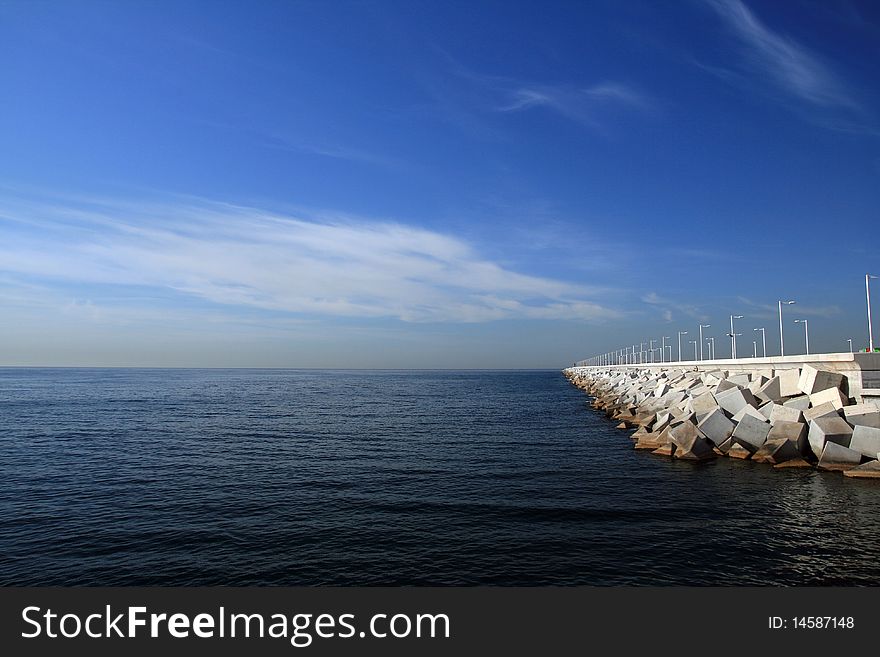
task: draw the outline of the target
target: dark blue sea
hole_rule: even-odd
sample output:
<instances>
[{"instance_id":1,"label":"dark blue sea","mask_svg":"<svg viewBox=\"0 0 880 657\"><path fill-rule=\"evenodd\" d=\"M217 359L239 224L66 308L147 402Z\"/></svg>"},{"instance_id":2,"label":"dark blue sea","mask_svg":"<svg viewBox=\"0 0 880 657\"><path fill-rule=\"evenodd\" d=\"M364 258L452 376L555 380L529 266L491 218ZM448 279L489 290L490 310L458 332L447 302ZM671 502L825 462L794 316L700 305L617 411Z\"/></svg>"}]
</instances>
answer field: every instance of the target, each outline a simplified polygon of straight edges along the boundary
<instances>
[{"instance_id":1,"label":"dark blue sea","mask_svg":"<svg viewBox=\"0 0 880 657\"><path fill-rule=\"evenodd\" d=\"M627 434L587 406L587 398L557 371L511 372L113 369L0 369L0 585L877 585L880 581L880 485L812 471L775 471L767 466L726 459L704 464L684 463L633 450Z\"/></svg>"}]
</instances>

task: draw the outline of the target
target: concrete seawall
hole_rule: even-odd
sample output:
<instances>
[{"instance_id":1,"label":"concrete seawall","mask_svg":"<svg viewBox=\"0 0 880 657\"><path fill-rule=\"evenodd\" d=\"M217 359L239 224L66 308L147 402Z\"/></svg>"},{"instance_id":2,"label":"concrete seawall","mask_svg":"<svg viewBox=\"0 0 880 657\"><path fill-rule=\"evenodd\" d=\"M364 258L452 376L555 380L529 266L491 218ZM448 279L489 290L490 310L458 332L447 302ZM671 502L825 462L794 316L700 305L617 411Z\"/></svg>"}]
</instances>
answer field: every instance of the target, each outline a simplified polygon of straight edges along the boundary
<instances>
[{"instance_id":1,"label":"concrete seawall","mask_svg":"<svg viewBox=\"0 0 880 657\"><path fill-rule=\"evenodd\" d=\"M631 430L636 449L648 449L659 455L698 461L721 457L749 459L779 467L817 467L822 470L841 471L849 477L880 479L880 353L841 353L816 355L605 366L576 366L563 371L570 381L593 397L592 406L618 422L618 428Z\"/></svg>"}]
</instances>

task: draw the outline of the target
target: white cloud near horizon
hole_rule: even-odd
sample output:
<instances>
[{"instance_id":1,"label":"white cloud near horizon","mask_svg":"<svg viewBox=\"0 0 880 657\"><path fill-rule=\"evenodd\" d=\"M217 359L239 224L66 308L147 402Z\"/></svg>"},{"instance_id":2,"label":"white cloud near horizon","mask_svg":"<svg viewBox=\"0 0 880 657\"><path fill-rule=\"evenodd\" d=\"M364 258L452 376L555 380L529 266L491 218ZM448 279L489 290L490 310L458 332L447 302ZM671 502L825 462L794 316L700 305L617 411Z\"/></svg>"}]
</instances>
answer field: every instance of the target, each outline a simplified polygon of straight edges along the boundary
<instances>
[{"instance_id":1,"label":"white cloud near horizon","mask_svg":"<svg viewBox=\"0 0 880 657\"><path fill-rule=\"evenodd\" d=\"M145 286L232 307L294 313L309 317L391 318L409 322L482 322L507 319L598 320L617 317L621 314L594 301L597 289L549 278L519 273L481 256L475 247L460 238L399 223L328 214L293 216L253 208L202 201L138 203L102 199L89 203L55 203L0 200L0 270L8 275L76 286Z\"/></svg>"}]
</instances>

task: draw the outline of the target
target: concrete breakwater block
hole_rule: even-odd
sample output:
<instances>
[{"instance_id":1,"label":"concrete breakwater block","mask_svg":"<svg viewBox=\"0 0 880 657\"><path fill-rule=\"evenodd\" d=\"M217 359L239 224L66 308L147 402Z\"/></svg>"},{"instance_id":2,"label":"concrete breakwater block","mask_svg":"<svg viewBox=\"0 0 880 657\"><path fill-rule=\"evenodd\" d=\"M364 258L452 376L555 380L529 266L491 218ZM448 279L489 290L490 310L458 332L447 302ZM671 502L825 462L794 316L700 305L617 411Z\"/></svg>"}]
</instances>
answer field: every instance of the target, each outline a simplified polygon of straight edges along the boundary
<instances>
[{"instance_id":1,"label":"concrete breakwater block","mask_svg":"<svg viewBox=\"0 0 880 657\"><path fill-rule=\"evenodd\" d=\"M772 425L767 437L767 441L784 439L793 442L797 447L800 455L811 457L812 453L807 440L808 428L805 423L780 421Z\"/></svg>"},{"instance_id":2,"label":"concrete breakwater block","mask_svg":"<svg viewBox=\"0 0 880 657\"><path fill-rule=\"evenodd\" d=\"M843 411L846 421L853 425L867 426L880 429L880 408L871 404L862 403L844 407Z\"/></svg>"},{"instance_id":3,"label":"concrete breakwater block","mask_svg":"<svg viewBox=\"0 0 880 657\"><path fill-rule=\"evenodd\" d=\"M880 461L874 460L843 472L844 476L855 478L865 478L880 479Z\"/></svg>"},{"instance_id":4,"label":"concrete breakwater block","mask_svg":"<svg viewBox=\"0 0 880 657\"><path fill-rule=\"evenodd\" d=\"M718 404L715 397L712 393L707 391L703 394L692 398L691 409L694 414L699 417L707 414L718 407Z\"/></svg>"},{"instance_id":5,"label":"concrete breakwater block","mask_svg":"<svg viewBox=\"0 0 880 657\"><path fill-rule=\"evenodd\" d=\"M804 412L798 409L790 407L786 407L782 405L774 404L770 414L769 420L772 426L779 422L787 422L792 423L804 421Z\"/></svg>"},{"instance_id":6,"label":"concrete breakwater block","mask_svg":"<svg viewBox=\"0 0 880 657\"><path fill-rule=\"evenodd\" d=\"M815 407L827 403L831 403L835 409L839 410L848 405L850 400L837 388L830 388L809 395L811 405Z\"/></svg>"},{"instance_id":7,"label":"concrete breakwater block","mask_svg":"<svg viewBox=\"0 0 880 657\"><path fill-rule=\"evenodd\" d=\"M738 423L742 421L743 417L749 415L763 422L767 422L768 418L760 412L760 411L749 405L745 405L731 418L733 422Z\"/></svg>"},{"instance_id":8,"label":"concrete breakwater block","mask_svg":"<svg viewBox=\"0 0 880 657\"><path fill-rule=\"evenodd\" d=\"M825 446L830 442L848 448L850 444L853 430L843 419L836 415L819 417L811 422L808 435L809 446L817 458L822 456Z\"/></svg>"},{"instance_id":9,"label":"concrete breakwater block","mask_svg":"<svg viewBox=\"0 0 880 657\"><path fill-rule=\"evenodd\" d=\"M658 448L669 444L669 440L668 431L657 433L646 433L639 436L637 441L634 445L634 449L641 450L647 450L645 449L655 450Z\"/></svg>"},{"instance_id":10,"label":"concrete breakwater block","mask_svg":"<svg viewBox=\"0 0 880 657\"><path fill-rule=\"evenodd\" d=\"M860 425L854 427L849 446L853 450L857 451L864 456L875 459L880 451L880 429Z\"/></svg>"},{"instance_id":11,"label":"concrete breakwater block","mask_svg":"<svg viewBox=\"0 0 880 657\"><path fill-rule=\"evenodd\" d=\"M773 377L761 386L755 395L758 399L777 402L783 399L780 390L780 382L779 377Z\"/></svg>"},{"instance_id":12,"label":"concrete breakwater block","mask_svg":"<svg viewBox=\"0 0 880 657\"><path fill-rule=\"evenodd\" d=\"M818 463L820 469L833 471L844 470L848 470L860 464L862 455L858 452L838 444L834 442L828 441L825 445Z\"/></svg>"},{"instance_id":13,"label":"concrete breakwater block","mask_svg":"<svg viewBox=\"0 0 880 657\"><path fill-rule=\"evenodd\" d=\"M842 389L845 378L843 374L818 369L809 364L805 364L802 369L798 382L798 387L800 391L807 395L833 388Z\"/></svg>"},{"instance_id":14,"label":"concrete breakwater block","mask_svg":"<svg viewBox=\"0 0 880 657\"><path fill-rule=\"evenodd\" d=\"M773 408L776 404L772 400L764 403L760 406L758 410L761 415L769 422L771 415Z\"/></svg>"},{"instance_id":15,"label":"concrete breakwater block","mask_svg":"<svg viewBox=\"0 0 880 657\"><path fill-rule=\"evenodd\" d=\"M731 415L738 413L743 407L749 405L756 409L758 405L755 399L747 389L733 388L720 393L715 393L715 399L718 405Z\"/></svg>"},{"instance_id":16,"label":"concrete breakwater block","mask_svg":"<svg viewBox=\"0 0 880 657\"><path fill-rule=\"evenodd\" d=\"M774 464L780 463L802 457L796 442L782 438L783 439L769 439L752 455L752 461Z\"/></svg>"},{"instance_id":17,"label":"concrete breakwater block","mask_svg":"<svg viewBox=\"0 0 880 657\"><path fill-rule=\"evenodd\" d=\"M749 415L745 415L735 428L732 437L737 444L751 452L755 452L766 440L771 427L769 423Z\"/></svg>"},{"instance_id":18,"label":"concrete breakwater block","mask_svg":"<svg viewBox=\"0 0 880 657\"><path fill-rule=\"evenodd\" d=\"M779 379L780 395L783 397L791 397L803 394L799 386L800 372L799 368L777 370L776 375Z\"/></svg>"},{"instance_id":19,"label":"concrete breakwater block","mask_svg":"<svg viewBox=\"0 0 880 657\"><path fill-rule=\"evenodd\" d=\"M569 380L589 396L588 403L614 420L614 424L626 428L635 448L682 459L702 460L722 455L770 464L774 467L808 467L818 459L823 469L865 472L861 477L876 477L880 466L862 467L861 462L877 463L880 456L880 407L848 399L849 382L844 375L822 371L819 367L802 365L800 369L735 372L716 370L709 372L671 368L665 370L612 368L566 372Z\"/></svg>"},{"instance_id":20,"label":"concrete breakwater block","mask_svg":"<svg viewBox=\"0 0 880 657\"><path fill-rule=\"evenodd\" d=\"M736 384L729 380L726 379L719 381L715 388L715 393L716 395L725 391L739 387Z\"/></svg>"},{"instance_id":21,"label":"concrete breakwater block","mask_svg":"<svg viewBox=\"0 0 880 657\"><path fill-rule=\"evenodd\" d=\"M838 411L831 402L826 402L818 406L813 407L803 411L803 416L805 421L810 422L822 417L840 417Z\"/></svg>"},{"instance_id":22,"label":"concrete breakwater block","mask_svg":"<svg viewBox=\"0 0 880 657\"><path fill-rule=\"evenodd\" d=\"M719 446L729 439L736 425L727 417L721 409L716 407L709 413L703 417L698 424L697 427L714 445Z\"/></svg>"},{"instance_id":23,"label":"concrete breakwater block","mask_svg":"<svg viewBox=\"0 0 880 657\"><path fill-rule=\"evenodd\" d=\"M676 446L674 457L690 460L705 460L715 457L712 444L702 436L696 426L689 422L687 422L670 429L670 439Z\"/></svg>"},{"instance_id":24,"label":"concrete breakwater block","mask_svg":"<svg viewBox=\"0 0 880 657\"><path fill-rule=\"evenodd\" d=\"M810 406L809 396L804 395L799 395L782 401L783 406L787 408L795 408L802 411L806 411Z\"/></svg>"}]
</instances>

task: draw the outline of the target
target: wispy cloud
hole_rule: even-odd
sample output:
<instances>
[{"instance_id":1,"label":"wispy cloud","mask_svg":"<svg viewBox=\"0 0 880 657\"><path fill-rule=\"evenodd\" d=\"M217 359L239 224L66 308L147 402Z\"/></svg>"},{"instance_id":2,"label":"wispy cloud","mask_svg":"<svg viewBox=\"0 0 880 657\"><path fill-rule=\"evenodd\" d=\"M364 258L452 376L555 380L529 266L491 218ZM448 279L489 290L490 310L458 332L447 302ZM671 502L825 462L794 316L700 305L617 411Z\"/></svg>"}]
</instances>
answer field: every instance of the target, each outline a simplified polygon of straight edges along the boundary
<instances>
[{"instance_id":1,"label":"wispy cloud","mask_svg":"<svg viewBox=\"0 0 880 657\"><path fill-rule=\"evenodd\" d=\"M319 143L302 140L298 140L275 134L266 139L265 144L270 148L307 153L334 159L390 167L398 166L400 162L394 158L358 148L337 144Z\"/></svg>"},{"instance_id":2,"label":"wispy cloud","mask_svg":"<svg viewBox=\"0 0 880 657\"><path fill-rule=\"evenodd\" d=\"M475 71L463 65L447 53L441 51L440 55L446 60L449 76L443 80L423 81L423 85L445 114L449 115L458 123L466 126L480 125L480 117L543 110L592 129L600 131L619 117L612 114L624 110L645 113L652 112L657 103L649 95L627 82L616 80L600 80L587 83L537 81L508 76L490 75Z\"/></svg>"},{"instance_id":3,"label":"wispy cloud","mask_svg":"<svg viewBox=\"0 0 880 657\"><path fill-rule=\"evenodd\" d=\"M819 57L791 38L778 34L762 23L748 7L739 0L705 0L719 14L747 48L749 63L754 70L770 78L780 87L792 94L817 105L855 108L859 106L843 83Z\"/></svg>"},{"instance_id":4,"label":"wispy cloud","mask_svg":"<svg viewBox=\"0 0 880 657\"><path fill-rule=\"evenodd\" d=\"M511 81L507 81L508 88L499 85L499 93L507 97L496 109L500 112L518 112L541 107L554 111L567 118L585 124L596 125L599 112L612 108L626 108L643 110L649 107L645 97L633 88L624 84L615 82L605 82L582 88L565 85L545 85L517 86Z\"/></svg>"},{"instance_id":5,"label":"wispy cloud","mask_svg":"<svg viewBox=\"0 0 880 657\"><path fill-rule=\"evenodd\" d=\"M663 297L654 292L649 292L641 297L642 302L658 308L664 321L669 322L673 321L673 311L700 321L707 321L708 315L695 305L686 303L680 303L668 298Z\"/></svg>"},{"instance_id":6,"label":"wispy cloud","mask_svg":"<svg viewBox=\"0 0 880 657\"><path fill-rule=\"evenodd\" d=\"M861 107L848 88L820 57L793 39L775 32L767 26L740 0L705 0L718 13L746 48L747 60L750 68L772 80L778 87L801 99L818 106L844 108L856 110Z\"/></svg>"},{"instance_id":7,"label":"wispy cloud","mask_svg":"<svg viewBox=\"0 0 880 657\"><path fill-rule=\"evenodd\" d=\"M0 271L50 284L113 286L139 286L227 306L290 313L311 317L391 318L411 322L477 322L521 318L597 320L618 317L620 313L598 303L591 288L548 278L519 273L480 256L475 247L459 238L399 223L325 213L292 216L246 207L195 200L155 203L99 200L86 204L51 203L0 199Z\"/></svg>"},{"instance_id":8,"label":"wispy cloud","mask_svg":"<svg viewBox=\"0 0 880 657\"><path fill-rule=\"evenodd\" d=\"M787 308L786 312L796 315L801 315L813 317L833 318L842 314L841 308L835 305L814 306L799 304ZM771 303L760 303L746 297L738 296L737 299L750 310L750 316L762 319L776 319L778 316L778 308L777 304Z\"/></svg>"}]
</instances>

